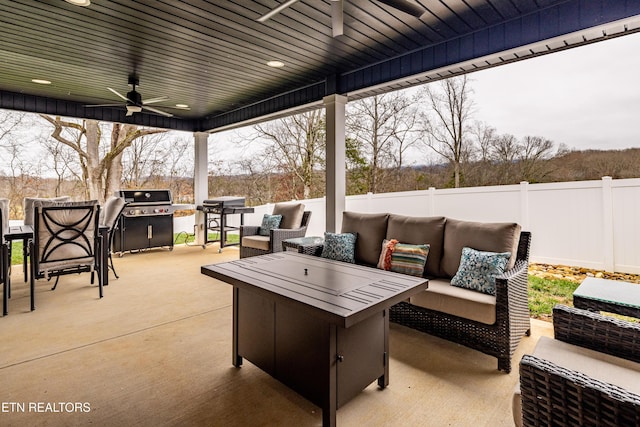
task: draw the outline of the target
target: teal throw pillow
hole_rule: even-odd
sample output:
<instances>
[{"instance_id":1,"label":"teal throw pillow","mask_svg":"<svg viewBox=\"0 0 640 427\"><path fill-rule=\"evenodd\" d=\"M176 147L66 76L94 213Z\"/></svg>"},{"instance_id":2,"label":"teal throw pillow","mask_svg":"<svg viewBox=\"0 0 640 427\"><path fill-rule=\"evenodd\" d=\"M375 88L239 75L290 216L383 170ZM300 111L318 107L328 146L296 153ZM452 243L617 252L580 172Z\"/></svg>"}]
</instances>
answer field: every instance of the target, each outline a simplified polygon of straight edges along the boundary
<instances>
[{"instance_id":1,"label":"teal throw pillow","mask_svg":"<svg viewBox=\"0 0 640 427\"><path fill-rule=\"evenodd\" d=\"M270 230L279 228L282 219L282 215L274 215L264 214L263 218L262 223L259 229L259 234L263 236L270 236Z\"/></svg>"},{"instance_id":2,"label":"teal throw pillow","mask_svg":"<svg viewBox=\"0 0 640 427\"><path fill-rule=\"evenodd\" d=\"M463 247L460 265L457 272L451 280L451 285L477 291L491 295L495 295L495 277L503 273L509 261L511 254L510 252L499 253L479 251L468 247Z\"/></svg>"},{"instance_id":3,"label":"teal throw pillow","mask_svg":"<svg viewBox=\"0 0 640 427\"><path fill-rule=\"evenodd\" d=\"M355 263L355 245L357 237L355 233L346 233L336 234L338 233L324 232L324 244L321 256L329 259L351 263Z\"/></svg>"}]
</instances>

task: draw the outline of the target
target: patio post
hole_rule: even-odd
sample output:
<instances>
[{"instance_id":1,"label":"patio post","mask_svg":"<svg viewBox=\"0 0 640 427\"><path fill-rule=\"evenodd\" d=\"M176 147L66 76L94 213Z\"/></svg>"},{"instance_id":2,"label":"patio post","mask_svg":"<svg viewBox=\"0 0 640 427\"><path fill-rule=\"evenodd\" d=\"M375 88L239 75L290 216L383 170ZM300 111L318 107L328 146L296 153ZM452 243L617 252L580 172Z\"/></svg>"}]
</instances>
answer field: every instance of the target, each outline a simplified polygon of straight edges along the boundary
<instances>
[{"instance_id":1,"label":"patio post","mask_svg":"<svg viewBox=\"0 0 640 427\"><path fill-rule=\"evenodd\" d=\"M194 163L194 201L195 205L202 205L204 200L208 199L208 138L209 134L205 132L194 132ZM204 236L204 212L196 210L195 217L195 242L199 245L204 245L205 241Z\"/></svg>"},{"instance_id":2,"label":"patio post","mask_svg":"<svg viewBox=\"0 0 640 427\"><path fill-rule=\"evenodd\" d=\"M345 209L346 197L346 170L345 115L345 109L348 97L341 95L334 94L322 98L326 111L326 217L325 230L331 232L340 232L342 214Z\"/></svg>"}]
</instances>

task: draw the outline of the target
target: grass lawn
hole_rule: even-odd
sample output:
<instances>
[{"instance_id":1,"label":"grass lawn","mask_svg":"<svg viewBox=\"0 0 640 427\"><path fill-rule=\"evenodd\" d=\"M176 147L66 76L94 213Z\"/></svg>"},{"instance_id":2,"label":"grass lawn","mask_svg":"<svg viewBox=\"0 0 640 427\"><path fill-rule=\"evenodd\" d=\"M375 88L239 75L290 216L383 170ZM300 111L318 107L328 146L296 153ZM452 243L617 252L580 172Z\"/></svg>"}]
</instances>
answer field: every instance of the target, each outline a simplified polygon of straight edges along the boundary
<instances>
[{"instance_id":1,"label":"grass lawn","mask_svg":"<svg viewBox=\"0 0 640 427\"><path fill-rule=\"evenodd\" d=\"M561 304L573 306L572 294L580 284L567 280L559 279L545 279L529 275L528 280L529 287L528 298L531 317L550 321L553 307L557 304Z\"/></svg>"}]
</instances>

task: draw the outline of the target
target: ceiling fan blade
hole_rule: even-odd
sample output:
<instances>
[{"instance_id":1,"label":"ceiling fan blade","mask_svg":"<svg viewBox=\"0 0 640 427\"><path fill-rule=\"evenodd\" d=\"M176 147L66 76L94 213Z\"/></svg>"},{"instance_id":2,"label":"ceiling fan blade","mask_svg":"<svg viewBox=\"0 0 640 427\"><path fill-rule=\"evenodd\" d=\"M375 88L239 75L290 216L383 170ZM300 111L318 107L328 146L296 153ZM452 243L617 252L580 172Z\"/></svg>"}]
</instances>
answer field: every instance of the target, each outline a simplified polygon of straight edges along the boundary
<instances>
[{"instance_id":1,"label":"ceiling fan blade","mask_svg":"<svg viewBox=\"0 0 640 427\"><path fill-rule=\"evenodd\" d=\"M129 101L129 99L125 96L121 94L115 90L109 87L106 88L116 95L126 101Z\"/></svg>"},{"instance_id":2,"label":"ceiling fan blade","mask_svg":"<svg viewBox=\"0 0 640 427\"><path fill-rule=\"evenodd\" d=\"M376 0L391 7L416 17L419 17L427 11L417 4L411 1L407 0Z\"/></svg>"},{"instance_id":3,"label":"ceiling fan blade","mask_svg":"<svg viewBox=\"0 0 640 427\"><path fill-rule=\"evenodd\" d=\"M264 22L280 12L298 1L299 0L288 0L277 7L273 9L269 12L262 16L257 19L258 22Z\"/></svg>"},{"instance_id":4,"label":"ceiling fan blade","mask_svg":"<svg viewBox=\"0 0 640 427\"><path fill-rule=\"evenodd\" d=\"M343 26L344 22L343 9L343 0L331 0L332 14L332 36L335 37L343 35Z\"/></svg>"},{"instance_id":5,"label":"ceiling fan blade","mask_svg":"<svg viewBox=\"0 0 640 427\"><path fill-rule=\"evenodd\" d=\"M163 96L161 97L153 98L145 100L142 101L142 104L145 105L160 102L168 100L170 98L167 96Z\"/></svg>"},{"instance_id":6,"label":"ceiling fan blade","mask_svg":"<svg viewBox=\"0 0 640 427\"><path fill-rule=\"evenodd\" d=\"M147 110L166 117L173 117L173 114L156 109L151 107L145 106L144 105L143 110Z\"/></svg>"},{"instance_id":7,"label":"ceiling fan blade","mask_svg":"<svg viewBox=\"0 0 640 427\"><path fill-rule=\"evenodd\" d=\"M118 103L120 104L100 104L84 105L85 108L98 107L121 107L122 105L122 103Z\"/></svg>"}]
</instances>

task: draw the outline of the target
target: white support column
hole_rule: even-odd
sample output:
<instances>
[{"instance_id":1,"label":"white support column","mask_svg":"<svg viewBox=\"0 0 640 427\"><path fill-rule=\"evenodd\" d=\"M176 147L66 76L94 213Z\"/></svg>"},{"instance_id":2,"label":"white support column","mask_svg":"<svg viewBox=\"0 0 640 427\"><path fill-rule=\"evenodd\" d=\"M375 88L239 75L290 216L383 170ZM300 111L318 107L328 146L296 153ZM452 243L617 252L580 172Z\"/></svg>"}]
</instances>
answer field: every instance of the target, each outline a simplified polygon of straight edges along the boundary
<instances>
[{"instance_id":1,"label":"white support column","mask_svg":"<svg viewBox=\"0 0 640 427\"><path fill-rule=\"evenodd\" d=\"M208 198L208 138L209 134L205 132L194 132L194 157L195 161L194 174L194 199L196 205L202 205L203 201ZM204 214L200 211L196 211L195 222L195 240L198 245L204 245Z\"/></svg>"},{"instance_id":2,"label":"white support column","mask_svg":"<svg viewBox=\"0 0 640 427\"><path fill-rule=\"evenodd\" d=\"M342 213L345 209L346 201L346 154L345 131L345 109L347 101L347 96L334 94L323 98L326 111L326 231L339 232L341 228Z\"/></svg>"}]
</instances>

